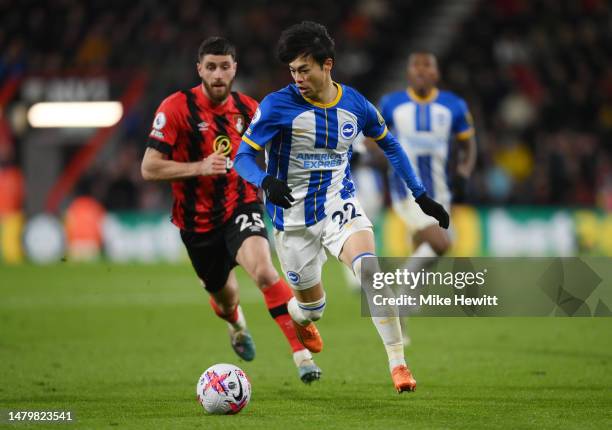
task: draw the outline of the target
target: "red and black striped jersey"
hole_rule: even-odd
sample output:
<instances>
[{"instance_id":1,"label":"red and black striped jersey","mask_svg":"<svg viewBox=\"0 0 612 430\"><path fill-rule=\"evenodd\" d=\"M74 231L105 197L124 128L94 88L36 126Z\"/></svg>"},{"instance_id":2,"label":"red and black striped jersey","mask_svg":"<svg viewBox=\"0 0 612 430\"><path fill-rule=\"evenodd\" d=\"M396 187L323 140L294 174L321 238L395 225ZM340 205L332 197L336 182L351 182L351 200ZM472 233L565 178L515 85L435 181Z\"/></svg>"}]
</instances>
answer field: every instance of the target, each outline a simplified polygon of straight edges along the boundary
<instances>
[{"instance_id":1,"label":"red and black striped jersey","mask_svg":"<svg viewBox=\"0 0 612 430\"><path fill-rule=\"evenodd\" d=\"M232 162L240 146L241 136L249 124L258 105L256 101L246 95L233 91L224 104L216 105L206 96L202 84L190 89L177 92L166 98L157 109L149 137L148 146L166 154L169 159L179 162L192 162L201 160L220 148ZM239 205L258 201L257 188L245 181L231 168L226 175L200 176L172 182L173 199L172 222L184 231L207 232L220 226L228 220Z\"/></svg>"}]
</instances>

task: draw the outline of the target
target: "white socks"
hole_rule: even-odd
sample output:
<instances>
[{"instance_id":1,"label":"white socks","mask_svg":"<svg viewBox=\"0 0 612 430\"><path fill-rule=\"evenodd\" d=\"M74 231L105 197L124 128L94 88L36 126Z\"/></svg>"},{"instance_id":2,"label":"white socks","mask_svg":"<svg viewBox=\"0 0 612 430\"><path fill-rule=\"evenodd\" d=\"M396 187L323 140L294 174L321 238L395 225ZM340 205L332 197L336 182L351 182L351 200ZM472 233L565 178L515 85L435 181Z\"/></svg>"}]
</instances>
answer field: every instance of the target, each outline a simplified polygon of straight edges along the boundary
<instances>
[{"instance_id":1,"label":"white socks","mask_svg":"<svg viewBox=\"0 0 612 430\"><path fill-rule=\"evenodd\" d=\"M403 340L398 316L394 317L372 317L372 320L385 346L388 357L390 370L399 365L405 365Z\"/></svg>"},{"instance_id":2,"label":"white socks","mask_svg":"<svg viewBox=\"0 0 612 430\"><path fill-rule=\"evenodd\" d=\"M312 355L308 349L303 349L293 353L293 360L297 367L300 367L301 365L310 364L314 364L314 363L312 359Z\"/></svg>"},{"instance_id":3,"label":"white socks","mask_svg":"<svg viewBox=\"0 0 612 430\"><path fill-rule=\"evenodd\" d=\"M385 346L388 357L390 370L399 365L405 365L403 342L401 329L397 309L393 307L391 316L377 317L371 317L374 324ZM357 259L353 263L353 270L357 279L361 284L361 279L362 257ZM368 255L370 258L374 255Z\"/></svg>"},{"instance_id":4,"label":"white socks","mask_svg":"<svg viewBox=\"0 0 612 430\"><path fill-rule=\"evenodd\" d=\"M326 305L324 294L323 297L315 302L305 303L298 302L295 297L291 298L287 304L288 312L293 320L297 323L304 326L309 324L310 322L319 320L322 316Z\"/></svg>"}]
</instances>

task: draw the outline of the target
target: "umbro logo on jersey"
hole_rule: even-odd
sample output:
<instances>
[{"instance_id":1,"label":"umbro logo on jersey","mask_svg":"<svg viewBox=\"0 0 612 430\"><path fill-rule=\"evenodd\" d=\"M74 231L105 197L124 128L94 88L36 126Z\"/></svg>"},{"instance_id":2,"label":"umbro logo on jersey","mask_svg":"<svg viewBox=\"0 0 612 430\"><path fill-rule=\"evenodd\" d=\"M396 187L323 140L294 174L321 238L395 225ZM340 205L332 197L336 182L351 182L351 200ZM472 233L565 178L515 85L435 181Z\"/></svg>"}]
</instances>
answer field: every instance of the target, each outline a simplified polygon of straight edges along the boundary
<instances>
[{"instance_id":1,"label":"umbro logo on jersey","mask_svg":"<svg viewBox=\"0 0 612 430\"><path fill-rule=\"evenodd\" d=\"M197 125L199 130L200 131L204 132L208 130L209 124L207 122L203 121Z\"/></svg>"}]
</instances>

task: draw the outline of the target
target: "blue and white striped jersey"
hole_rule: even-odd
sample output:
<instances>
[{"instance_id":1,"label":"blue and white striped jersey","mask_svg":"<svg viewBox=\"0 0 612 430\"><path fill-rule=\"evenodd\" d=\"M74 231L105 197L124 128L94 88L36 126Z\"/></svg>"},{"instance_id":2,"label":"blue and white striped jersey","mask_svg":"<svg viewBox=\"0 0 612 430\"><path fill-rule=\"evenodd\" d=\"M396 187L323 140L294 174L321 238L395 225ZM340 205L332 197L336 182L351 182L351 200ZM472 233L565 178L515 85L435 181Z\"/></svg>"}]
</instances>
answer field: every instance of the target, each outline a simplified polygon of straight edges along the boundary
<instances>
[{"instance_id":1,"label":"blue and white striped jersey","mask_svg":"<svg viewBox=\"0 0 612 430\"><path fill-rule=\"evenodd\" d=\"M429 196L448 207L451 200L450 181L448 169L449 154L452 138L467 139L473 135L472 120L465 101L453 93L436 89L424 100L411 89L394 92L383 97L380 104L381 113L411 161ZM391 198L401 200L407 198L408 194L405 182L395 174L390 174Z\"/></svg>"},{"instance_id":2,"label":"blue and white striped jersey","mask_svg":"<svg viewBox=\"0 0 612 430\"><path fill-rule=\"evenodd\" d=\"M266 209L276 228L280 230L303 228L313 225L326 217L326 207L336 199L347 199L354 196L355 191L348 163L352 153L351 144L360 132L377 140L383 149L388 131L383 118L374 106L357 91L350 87L334 83L339 91L331 103L323 104L304 98L294 84L266 96L260 105L243 137L243 143L237 159L236 168L240 174L251 182L259 185L263 175L248 177L249 170L240 160L241 154L254 149L259 151L266 148L266 173L286 182L292 190L292 194L296 201L290 209L284 209L266 201ZM386 147L402 164L405 180L409 182L416 196L422 194L424 190L414 173L394 138Z\"/></svg>"}]
</instances>

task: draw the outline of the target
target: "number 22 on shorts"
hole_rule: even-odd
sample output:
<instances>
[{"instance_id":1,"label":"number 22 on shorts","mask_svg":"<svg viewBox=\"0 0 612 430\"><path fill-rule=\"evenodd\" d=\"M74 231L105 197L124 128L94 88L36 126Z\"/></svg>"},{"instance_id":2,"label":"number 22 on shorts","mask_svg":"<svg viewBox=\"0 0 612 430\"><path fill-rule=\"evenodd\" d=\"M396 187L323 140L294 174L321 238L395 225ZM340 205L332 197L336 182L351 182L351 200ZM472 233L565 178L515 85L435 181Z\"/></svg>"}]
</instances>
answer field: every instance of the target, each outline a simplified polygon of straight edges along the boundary
<instances>
[{"instance_id":1,"label":"number 22 on shorts","mask_svg":"<svg viewBox=\"0 0 612 430\"><path fill-rule=\"evenodd\" d=\"M343 210L338 210L332 214L332 220L338 222L340 228L344 227L347 223L349 221L353 219L362 216L357 211L354 204L350 202L348 202L343 205Z\"/></svg>"}]
</instances>

